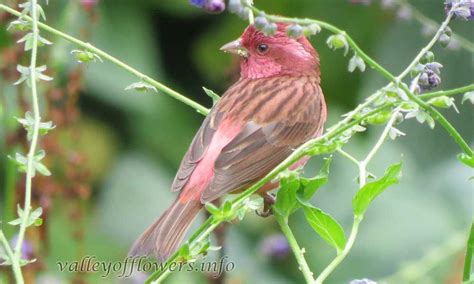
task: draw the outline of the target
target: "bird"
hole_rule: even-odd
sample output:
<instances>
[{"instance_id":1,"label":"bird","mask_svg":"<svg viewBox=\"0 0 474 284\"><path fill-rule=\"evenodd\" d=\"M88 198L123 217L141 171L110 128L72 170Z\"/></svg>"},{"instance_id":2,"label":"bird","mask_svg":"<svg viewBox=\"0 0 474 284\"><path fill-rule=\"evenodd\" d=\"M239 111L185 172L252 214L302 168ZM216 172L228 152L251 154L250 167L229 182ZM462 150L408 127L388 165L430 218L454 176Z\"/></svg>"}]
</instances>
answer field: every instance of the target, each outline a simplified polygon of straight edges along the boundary
<instances>
[{"instance_id":1,"label":"bird","mask_svg":"<svg viewBox=\"0 0 474 284\"><path fill-rule=\"evenodd\" d=\"M258 181L284 160L299 146L311 139L321 135L327 116L327 108L321 87L319 55L305 36L300 34L296 39L287 35L288 23L278 23L274 35L267 35L250 24L244 31L241 37L221 47L222 51L238 55L240 63L240 78L222 96L218 102L214 105L198 130L182 160L171 187L172 192L179 192L175 201L134 243L129 253L130 256L153 256L163 261L176 251L190 225L206 203L215 201L227 194L244 190ZM263 197L268 190L275 189L279 185L268 183L259 192ZM308 158L304 157L292 167L298 167L304 164Z\"/></svg>"}]
</instances>

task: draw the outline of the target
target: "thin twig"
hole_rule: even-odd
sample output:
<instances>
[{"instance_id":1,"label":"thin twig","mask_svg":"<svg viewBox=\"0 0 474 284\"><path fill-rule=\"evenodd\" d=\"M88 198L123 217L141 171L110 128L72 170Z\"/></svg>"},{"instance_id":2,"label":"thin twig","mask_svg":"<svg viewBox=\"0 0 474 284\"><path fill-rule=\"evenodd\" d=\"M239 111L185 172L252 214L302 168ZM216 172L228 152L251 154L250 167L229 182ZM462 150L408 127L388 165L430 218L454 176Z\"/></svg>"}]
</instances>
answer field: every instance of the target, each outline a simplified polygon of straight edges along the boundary
<instances>
[{"instance_id":1,"label":"thin twig","mask_svg":"<svg viewBox=\"0 0 474 284\"><path fill-rule=\"evenodd\" d=\"M89 43L84 42L71 36L42 23L39 23L39 28L43 29L43 30L60 37L66 40L84 48L87 50L96 54L102 58L116 65L155 87L162 92L195 109L200 113L204 115L208 115L209 109L188 98L159 82L142 73L134 68ZM20 16L21 13L5 5L0 4L0 8L13 15ZM25 17L23 18L31 22L31 17Z\"/></svg>"}]
</instances>

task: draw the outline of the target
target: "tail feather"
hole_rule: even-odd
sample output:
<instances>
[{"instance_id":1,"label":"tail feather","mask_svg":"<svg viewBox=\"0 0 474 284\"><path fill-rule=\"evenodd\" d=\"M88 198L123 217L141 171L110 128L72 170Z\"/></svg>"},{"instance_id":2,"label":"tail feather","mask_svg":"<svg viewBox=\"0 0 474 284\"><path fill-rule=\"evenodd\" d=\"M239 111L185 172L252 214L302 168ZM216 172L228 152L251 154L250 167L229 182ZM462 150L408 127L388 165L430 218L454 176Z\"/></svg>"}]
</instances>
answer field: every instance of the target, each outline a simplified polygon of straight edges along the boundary
<instances>
[{"instance_id":1,"label":"tail feather","mask_svg":"<svg viewBox=\"0 0 474 284\"><path fill-rule=\"evenodd\" d=\"M165 260L175 251L182 240L186 232L202 207L201 201L189 201L185 203L182 203L177 199L170 208L165 211L156 222L152 224L138 239L134 244L129 253L130 256L138 256L153 255L160 260Z\"/></svg>"}]
</instances>

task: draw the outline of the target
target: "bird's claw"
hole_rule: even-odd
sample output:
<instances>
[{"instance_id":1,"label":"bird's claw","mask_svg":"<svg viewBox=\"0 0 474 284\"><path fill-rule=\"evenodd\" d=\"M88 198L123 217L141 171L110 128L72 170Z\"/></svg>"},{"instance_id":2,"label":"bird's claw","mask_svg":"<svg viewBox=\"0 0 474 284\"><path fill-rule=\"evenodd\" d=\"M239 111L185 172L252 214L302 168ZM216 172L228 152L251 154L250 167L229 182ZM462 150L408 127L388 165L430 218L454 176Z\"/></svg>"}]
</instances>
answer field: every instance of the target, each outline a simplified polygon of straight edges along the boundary
<instances>
[{"instance_id":1,"label":"bird's claw","mask_svg":"<svg viewBox=\"0 0 474 284\"><path fill-rule=\"evenodd\" d=\"M262 196L264 201L264 206L262 211L255 210L255 213L259 216L264 218L268 217L272 215L272 207L275 203L276 199L275 195L271 193L266 193L266 194Z\"/></svg>"}]
</instances>

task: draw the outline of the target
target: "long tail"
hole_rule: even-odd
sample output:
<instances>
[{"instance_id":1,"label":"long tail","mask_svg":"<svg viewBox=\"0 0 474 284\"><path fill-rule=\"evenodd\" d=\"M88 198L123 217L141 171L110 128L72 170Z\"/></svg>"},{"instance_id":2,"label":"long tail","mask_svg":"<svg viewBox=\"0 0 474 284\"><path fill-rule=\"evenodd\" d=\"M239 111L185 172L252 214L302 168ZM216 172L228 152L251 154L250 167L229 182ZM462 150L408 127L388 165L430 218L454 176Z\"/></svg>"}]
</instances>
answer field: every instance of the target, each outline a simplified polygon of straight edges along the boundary
<instances>
[{"instance_id":1,"label":"long tail","mask_svg":"<svg viewBox=\"0 0 474 284\"><path fill-rule=\"evenodd\" d=\"M130 256L142 256L153 255L162 261L167 259L175 251L182 240L187 230L199 212L202 207L201 202L192 200L185 203L179 202L179 196L172 205L172 206L165 211L156 222L152 224L139 238L134 244L129 253Z\"/></svg>"}]
</instances>

